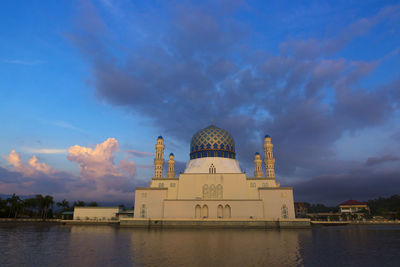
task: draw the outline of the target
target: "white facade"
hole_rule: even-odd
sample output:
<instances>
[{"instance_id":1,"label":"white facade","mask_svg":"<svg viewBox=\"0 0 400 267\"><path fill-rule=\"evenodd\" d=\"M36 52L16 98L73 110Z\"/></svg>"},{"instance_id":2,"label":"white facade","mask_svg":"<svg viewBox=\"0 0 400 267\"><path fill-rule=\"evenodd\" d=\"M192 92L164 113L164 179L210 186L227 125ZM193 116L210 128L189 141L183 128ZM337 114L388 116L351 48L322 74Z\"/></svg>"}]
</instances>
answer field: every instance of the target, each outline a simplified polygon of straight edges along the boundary
<instances>
[{"instance_id":1,"label":"white facade","mask_svg":"<svg viewBox=\"0 0 400 267\"><path fill-rule=\"evenodd\" d=\"M187 164L184 173L201 173L206 174L210 173L212 168L214 168L216 172L221 173L241 173L240 167L238 161L234 159L225 158L211 157L207 157L203 158L199 158L190 160Z\"/></svg>"},{"instance_id":2,"label":"white facade","mask_svg":"<svg viewBox=\"0 0 400 267\"><path fill-rule=\"evenodd\" d=\"M121 210L121 208L117 207L74 207L74 214L73 219L76 220L110 220L117 219L117 215Z\"/></svg>"},{"instance_id":3,"label":"white facade","mask_svg":"<svg viewBox=\"0 0 400 267\"><path fill-rule=\"evenodd\" d=\"M275 160L273 156L271 138L266 135L264 147L267 159L264 159L267 169L266 177L262 177L262 170L260 175L260 169L256 172L258 177L247 177L240 169L239 163L235 158L235 154L233 138L225 130L211 126L200 131L192 138L191 151L191 160L187 163L186 170L176 178L169 177L165 178L157 176L151 180L149 187L141 188L136 188L134 218L161 219L219 219L223 220L230 219L270 219L274 220L285 219L295 219L293 195L292 188L288 187L281 187L275 180L274 166ZM207 143L199 145L200 140L209 140L211 136L216 141L212 144ZM259 168L260 160L257 156L256 168ZM222 141L227 142L218 147L217 142ZM160 157L156 160L163 161Z\"/></svg>"}]
</instances>

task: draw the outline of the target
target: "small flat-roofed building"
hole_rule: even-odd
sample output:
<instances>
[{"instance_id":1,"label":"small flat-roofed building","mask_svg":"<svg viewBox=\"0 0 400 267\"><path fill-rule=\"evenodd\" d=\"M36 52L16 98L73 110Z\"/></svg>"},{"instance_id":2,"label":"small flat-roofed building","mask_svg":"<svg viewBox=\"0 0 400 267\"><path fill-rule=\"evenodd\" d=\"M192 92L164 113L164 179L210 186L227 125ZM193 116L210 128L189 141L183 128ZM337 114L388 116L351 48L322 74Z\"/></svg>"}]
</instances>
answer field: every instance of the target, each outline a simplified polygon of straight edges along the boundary
<instances>
[{"instance_id":1,"label":"small flat-roofed building","mask_svg":"<svg viewBox=\"0 0 400 267\"><path fill-rule=\"evenodd\" d=\"M117 217L120 212L122 212L122 208L118 207L74 207L73 219L76 220L117 220Z\"/></svg>"}]
</instances>

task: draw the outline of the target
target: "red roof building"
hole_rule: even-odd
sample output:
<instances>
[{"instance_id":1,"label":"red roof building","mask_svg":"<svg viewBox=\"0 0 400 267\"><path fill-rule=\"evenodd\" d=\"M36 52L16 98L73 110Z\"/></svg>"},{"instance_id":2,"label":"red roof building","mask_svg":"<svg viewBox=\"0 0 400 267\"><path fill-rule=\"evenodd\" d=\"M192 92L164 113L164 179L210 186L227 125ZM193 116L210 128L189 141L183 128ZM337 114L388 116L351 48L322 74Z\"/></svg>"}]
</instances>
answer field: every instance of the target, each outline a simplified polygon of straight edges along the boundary
<instances>
[{"instance_id":1,"label":"red roof building","mask_svg":"<svg viewBox=\"0 0 400 267\"><path fill-rule=\"evenodd\" d=\"M369 207L367 202L361 202L354 200L349 200L344 202L339 205L340 211L342 213L356 213L364 211L362 210L367 210L369 213Z\"/></svg>"}]
</instances>

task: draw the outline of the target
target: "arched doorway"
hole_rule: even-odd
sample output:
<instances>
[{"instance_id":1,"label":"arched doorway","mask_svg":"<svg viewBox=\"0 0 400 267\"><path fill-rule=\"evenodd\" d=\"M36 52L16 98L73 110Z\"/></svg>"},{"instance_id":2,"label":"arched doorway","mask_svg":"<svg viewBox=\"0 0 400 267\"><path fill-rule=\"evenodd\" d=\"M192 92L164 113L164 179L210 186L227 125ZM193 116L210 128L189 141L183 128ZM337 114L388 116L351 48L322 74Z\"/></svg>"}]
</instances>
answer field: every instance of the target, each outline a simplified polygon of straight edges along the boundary
<instances>
[{"instance_id":1,"label":"arched doorway","mask_svg":"<svg viewBox=\"0 0 400 267\"><path fill-rule=\"evenodd\" d=\"M231 218L231 207L227 204L226 206L225 204L224 213L224 218Z\"/></svg>"},{"instance_id":2,"label":"arched doorway","mask_svg":"<svg viewBox=\"0 0 400 267\"><path fill-rule=\"evenodd\" d=\"M218 205L217 210L217 218L223 218L224 217L223 214L223 206L222 205Z\"/></svg>"},{"instance_id":3,"label":"arched doorway","mask_svg":"<svg viewBox=\"0 0 400 267\"><path fill-rule=\"evenodd\" d=\"M195 218L201 218L201 206L200 205L196 205L195 210Z\"/></svg>"},{"instance_id":4,"label":"arched doorway","mask_svg":"<svg viewBox=\"0 0 400 267\"><path fill-rule=\"evenodd\" d=\"M208 207L207 205L203 205L201 215L202 218L208 218Z\"/></svg>"}]
</instances>

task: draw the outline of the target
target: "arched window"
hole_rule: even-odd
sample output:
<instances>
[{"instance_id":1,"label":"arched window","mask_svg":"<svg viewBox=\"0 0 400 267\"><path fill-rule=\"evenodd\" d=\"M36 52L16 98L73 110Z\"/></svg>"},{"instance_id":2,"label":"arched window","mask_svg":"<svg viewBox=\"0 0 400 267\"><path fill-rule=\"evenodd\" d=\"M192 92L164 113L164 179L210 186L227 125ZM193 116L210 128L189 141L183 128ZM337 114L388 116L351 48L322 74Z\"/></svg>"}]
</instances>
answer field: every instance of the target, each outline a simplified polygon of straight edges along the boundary
<instances>
[{"instance_id":1,"label":"arched window","mask_svg":"<svg viewBox=\"0 0 400 267\"><path fill-rule=\"evenodd\" d=\"M211 174L215 174L216 173L216 169L214 165L212 163L209 168L209 173Z\"/></svg>"},{"instance_id":2,"label":"arched window","mask_svg":"<svg viewBox=\"0 0 400 267\"><path fill-rule=\"evenodd\" d=\"M201 217L201 207L200 205L196 205L195 208L195 218L200 219Z\"/></svg>"},{"instance_id":3,"label":"arched window","mask_svg":"<svg viewBox=\"0 0 400 267\"><path fill-rule=\"evenodd\" d=\"M209 197L209 189L207 184L206 184L204 185L203 186L203 199L208 199Z\"/></svg>"},{"instance_id":4,"label":"arched window","mask_svg":"<svg viewBox=\"0 0 400 267\"><path fill-rule=\"evenodd\" d=\"M203 143L200 147L201 151L202 150L204 149L204 145Z\"/></svg>"},{"instance_id":5,"label":"arched window","mask_svg":"<svg viewBox=\"0 0 400 267\"><path fill-rule=\"evenodd\" d=\"M216 193L216 189L215 185L211 185L210 188L210 198L212 199L216 199L216 195L217 197Z\"/></svg>"},{"instance_id":6,"label":"arched window","mask_svg":"<svg viewBox=\"0 0 400 267\"><path fill-rule=\"evenodd\" d=\"M225 204L224 213L224 218L231 218L231 207L227 204L226 206Z\"/></svg>"},{"instance_id":7,"label":"arched window","mask_svg":"<svg viewBox=\"0 0 400 267\"><path fill-rule=\"evenodd\" d=\"M224 149L224 144L221 144L220 147L222 149Z\"/></svg>"},{"instance_id":8,"label":"arched window","mask_svg":"<svg viewBox=\"0 0 400 267\"><path fill-rule=\"evenodd\" d=\"M218 205L217 210L217 218L223 218L223 206L222 205Z\"/></svg>"},{"instance_id":9,"label":"arched window","mask_svg":"<svg viewBox=\"0 0 400 267\"><path fill-rule=\"evenodd\" d=\"M202 211L201 213L201 217L204 218L208 218L208 207L207 205L203 205Z\"/></svg>"},{"instance_id":10,"label":"arched window","mask_svg":"<svg viewBox=\"0 0 400 267\"><path fill-rule=\"evenodd\" d=\"M211 145L209 143L206 145L207 149L211 149Z\"/></svg>"},{"instance_id":11,"label":"arched window","mask_svg":"<svg viewBox=\"0 0 400 267\"><path fill-rule=\"evenodd\" d=\"M218 149L218 145L215 143L213 146L214 149Z\"/></svg>"},{"instance_id":12,"label":"arched window","mask_svg":"<svg viewBox=\"0 0 400 267\"><path fill-rule=\"evenodd\" d=\"M281 208L281 217L285 219L289 218L288 217L288 209L286 205L284 203Z\"/></svg>"},{"instance_id":13,"label":"arched window","mask_svg":"<svg viewBox=\"0 0 400 267\"><path fill-rule=\"evenodd\" d=\"M223 188L221 184L218 184L217 187L217 199L223 199Z\"/></svg>"},{"instance_id":14,"label":"arched window","mask_svg":"<svg viewBox=\"0 0 400 267\"><path fill-rule=\"evenodd\" d=\"M147 216L147 212L146 205L144 204L142 204L142 206L140 210L140 217L142 218L146 218Z\"/></svg>"}]
</instances>

